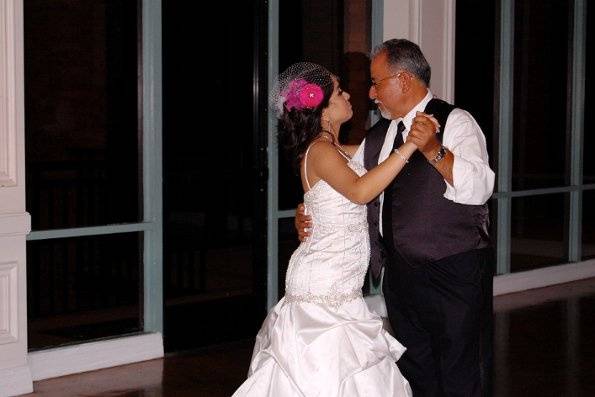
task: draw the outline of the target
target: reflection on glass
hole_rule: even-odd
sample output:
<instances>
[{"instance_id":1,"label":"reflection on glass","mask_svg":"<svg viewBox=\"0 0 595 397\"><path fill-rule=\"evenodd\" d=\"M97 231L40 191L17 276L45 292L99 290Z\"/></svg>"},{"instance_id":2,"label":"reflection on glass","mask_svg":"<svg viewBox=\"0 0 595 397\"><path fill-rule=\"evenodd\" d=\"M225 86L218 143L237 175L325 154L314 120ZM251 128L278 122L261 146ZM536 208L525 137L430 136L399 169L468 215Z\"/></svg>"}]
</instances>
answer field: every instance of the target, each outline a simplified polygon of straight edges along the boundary
<instances>
[{"instance_id":1,"label":"reflection on glass","mask_svg":"<svg viewBox=\"0 0 595 397\"><path fill-rule=\"evenodd\" d=\"M32 214L32 230L54 229L139 221L142 217L139 156L137 83L138 63L137 57L138 29L137 2L128 0L38 1L24 1L25 124L26 158L27 210Z\"/></svg>"},{"instance_id":2,"label":"reflection on glass","mask_svg":"<svg viewBox=\"0 0 595 397\"><path fill-rule=\"evenodd\" d=\"M471 113L480 126L486 137L487 148L492 164L496 164L493 149L494 99L495 41L497 35L495 17L496 5L494 0L481 1L469 0L457 0L456 5L456 16L455 93L455 104ZM473 61L469 61L472 56Z\"/></svg>"},{"instance_id":3,"label":"reflection on glass","mask_svg":"<svg viewBox=\"0 0 595 397\"><path fill-rule=\"evenodd\" d=\"M564 216L569 212L566 200L568 194L551 194L546 195L512 198L511 241L511 272L523 271L567 262L566 257L566 244L564 240Z\"/></svg>"},{"instance_id":4,"label":"reflection on glass","mask_svg":"<svg viewBox=\"0 0 595 397\"><path fill-rule=\"evenodd\" d=\"M285 279L290 257L300 244L294 224L294 218L279 219L278 228L279 233L278 242L278 282L279 290L278 288L279 297L282 297L285 293Z\"/></svg>"},{"instance_id":5,"label":"reflection on glass","mask_svg":"<svg viewBox=\"0 0 595 397\"><path fill-rule=\"evenodd\" d=\"M142 331L142 282L141 261L142 233L128 233L110 235L33 241L27 242L28 343L30 349L37 349Z\"/></svg>"},{"instance_id":6,"label":"reflection on glass","mask_svg":"<svg viewBox=\"0 0 595 397\"><path fill-rule=\"evenodd\" d=\"M588 190L583 192L583 200L582 243L583 241L582 250L582 256L583 260L589 259L595 257L595 190Z\"/></svg>"},{"instance_id":7,"label":"reflection on glass","mask_svg":"<svg viewBox=\"0 0 595 397\"><path fill-rule=\"evenodd\" d=\"M566 143L567 114L569 49L571 41L571 29L569 25L569 1L544 2L540 0L515 1L514 71L513 166L513 190L560 186L564 184L567 172L566 161L567 152Z\"/></svg>"},{"instance_id":8,"label":"reflection on glass","mask_svg":"<svg viewBox=\"0 0 595 397\"><path fill-rule=\"evenodd\" d=\"M343 126L340 135L342 142L352 144L359 144L365 135L365 131L368 125L368 114L370 103L368 98L369 80L369 61L371 26L371 0L313 1L279 1L279 71L283 70L292 63L305 60L321 64L339 75L342 88L350 93L354 112L352 119ZM279 208L283 210L295 208L302 200L302 187L297 173L289 165L284 152L279 150Z\"/></svg>"}]
</instances>

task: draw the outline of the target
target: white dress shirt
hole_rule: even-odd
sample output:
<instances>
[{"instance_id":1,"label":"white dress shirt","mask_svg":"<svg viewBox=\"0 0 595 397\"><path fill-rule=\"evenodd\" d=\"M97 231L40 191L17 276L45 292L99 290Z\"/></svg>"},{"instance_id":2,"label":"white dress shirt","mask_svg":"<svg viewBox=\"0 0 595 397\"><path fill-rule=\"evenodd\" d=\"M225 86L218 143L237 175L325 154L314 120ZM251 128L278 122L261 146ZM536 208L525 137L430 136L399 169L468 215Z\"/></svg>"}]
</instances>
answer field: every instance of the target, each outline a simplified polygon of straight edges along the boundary
<instances>
[{"instance_id":1,"label":"white dress shirt","mask_svg":"<svg viewBox=\"0 0 595 397\"><path fill-rule=\"evenodd\" d=\"M480 205L486 203L493 191L495 176L489 165L489 161L484 134L475 120L468 112L461 109L456 108L449 114L445 126L440 126L443 132L442 143L454 156L453 171L453 182L454 186L445 181L445 188L444 197L456 203L471 205ZM388 128L383 146L380 152L378 163L382 162L390 155L396 135L398 123L403 120L405 128L403 132L403 141L405 142L417 111L423 112L427 104L433 97L429 89L427 95L403 118L392 120ZM354 155L353 159L363 164L365 139ZM380 219L382 219L382 209L384 194L380 194ZM382 233L382 226L380 222L380 233Z\"/></svg>"}]
</instances>

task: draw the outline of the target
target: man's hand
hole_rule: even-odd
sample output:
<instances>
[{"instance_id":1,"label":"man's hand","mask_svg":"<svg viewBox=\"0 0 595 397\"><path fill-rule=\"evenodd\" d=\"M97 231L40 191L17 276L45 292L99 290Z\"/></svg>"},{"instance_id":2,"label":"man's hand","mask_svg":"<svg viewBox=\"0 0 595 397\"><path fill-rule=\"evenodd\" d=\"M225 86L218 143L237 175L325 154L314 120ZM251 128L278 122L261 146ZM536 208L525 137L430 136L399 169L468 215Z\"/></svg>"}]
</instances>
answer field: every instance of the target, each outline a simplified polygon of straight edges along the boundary
<instances>
[{"instance_id":1,"label":"man's hand","mask_svg":"<svg viewBox=\"0 0 595 397\"><path fill-rule=\"evenodd\" d=\"M416 116L413 120L411 128L407 137L407 141L415 144L425 157L429 160L434 158L440 148L441 142L437 139L436 134L439 130L440 126L434 117L421 112L417 112Z\"/></svg>"},{"instance_id":2,"label":"man's hand","mask_svg":"<svg viewBox=\"0 0 595 397\"><path fill-rule=\"evenodd\" d=\"M312 225L311 216L305 214L305 208L303 203L301 203L297 206L296 213L294 224L298 234L299 240L303 242L310 236L310 229Z\"/></svg>"},{"instance_id":3,"label":"man's hand","mask_svg":"<svg viewBox=\"0 0 595 397\"><path fill-rule=\"evenodd\" d=\"M436 134L439 130L440 126L434 117L418 111L413 121L409 134L406 141L414 143L426 158L442 176L446 182L452 186L454 185L453 176L454 155L448 150L443 159L437 162L430 161L435 159L440 149L441 145L440 141L436 138Z\"/></svg>"}]
</instances>

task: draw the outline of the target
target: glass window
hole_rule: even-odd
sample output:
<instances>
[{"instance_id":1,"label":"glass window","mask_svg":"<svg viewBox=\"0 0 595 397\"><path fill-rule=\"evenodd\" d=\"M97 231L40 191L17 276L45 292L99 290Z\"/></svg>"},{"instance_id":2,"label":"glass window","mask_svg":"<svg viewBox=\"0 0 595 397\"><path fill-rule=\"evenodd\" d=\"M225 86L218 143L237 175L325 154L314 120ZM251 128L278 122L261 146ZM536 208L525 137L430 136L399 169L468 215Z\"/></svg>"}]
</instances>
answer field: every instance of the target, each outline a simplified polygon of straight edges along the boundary
<instances>
[{"instance_id":1,"label":"glass window","mask_svg":"<svg viewBox=\"0 0 595 397\"><path fill-rule=\"evenodd\" d=\"M511 271L516 272L563 263L567 262L566 250L564 214L568 213L568 206L566 202L568 194L551 194L545 195L512 198L511 241Z\"/></svg>"},{"instance_id":2,"label":"glass window","mask_svg":"<svg viewBox=\"0 0 595 397\"><path fill-rule=\"evenodd\" d=\"M565 183L567 169L566 162L568 150L566 146L567 124L568 73L570 62L571 29L569 25L569 13L571 8L568 1L544 2L540 0L515 1L514 69L513 162L513 190L523 190L547 187L560 186Z\"/></svg>"},{"instance_id":3,"label":"glass window","mask_svg":"<svg viewBox=\"0 0 595 397\"><path fill-rule=\"evenodd\" d=\"M31 214L33 230L81 227L140 221L142 217L142 198L138 114L138 2L122 0L42 1L28 0L24 2L25 127L27 209ZM142 331L142 233L29 241L27 245L28 266L27 271L29 348L37 349Z\"/></svg>"},{"instance_id":4,"label":"glass window","mask_svg":"<svg viewBox=\"0 0 595 397\"><path fill-rule=\"evenodd\" d=\"M455 105L469 111L477 121L486 137L486 141L491 164L495 164L494 139L493 129L494 121L494 75L495 71L494 58L496 37L497 33L495 19L496 6L494 1L457 0L456 9L455 82Z\"/></svg>"},{"instance_id":5,"label":"glass window","mask_svg":"<svg viewBox=\"0 0 595 397\"><path fill-rule=\"evenodd\" d=\"M514 85L512 115L513 119L512 187L514 191L567 186L569 182L570 117L573 110L567 107L572 94L571 78L573 33L573 2L568 0L549 2L526 0L511 2L514 8L513 45L514 58L513 73ZM493 77L498 68L498 36L500 32L499 1L476 2L471 0L458 0L456 6L456 36L455 103L468 110L475 116L486 135L491 164L495 164L498 151L498 136L510 131L493 131L492 126L497 115L494 109L499 100ZM552 194L543 196L510 198L505 196L500 199L512 201L511 237L511 270L515 272L567 262L569 194ZM595 76L592 72L595 64L595 7L587 4L587 15L577 17L586 19L586 44L583 171L585 185L595 183L595 157L589 154L589 148L595 145L595 115L589 111L594 104ZM583 194L583 258L593 257L593 209L591 203L595 197L593 191L589 190ZM496 207L495 201L490 209L494 223ZM497 241L496 228L492 227L493 243ZM511 93L499 93L505 97Z\"/></svg>"},{"instance_id":6,"label":"glass window","mask_svg":"<svg viewBox=\"0 0 595 397\"><path fill-rule=\"evenodd\" d=\"M128 233L110 235L31 241L27 243L28 339L29 348L33 350L142 331L142 274L141 269L142 233Z\"/></svg>"},{"instance_id":7,"label":"glass window","mask_svg":"<svg viewBox=\"0 0 595 397\"><path fill-rule=\"evenodd\" d=\"M595 257L595 190L588 190L583 192L583 198L582 241L583 242L582 249L582 259L585 260Z\"/></svg>"},{"instance_id":8,"label":"glass window","mask_svg":"<svg viewBox=\"0 0 595 397\"><path fill-rule=\"evenodd\" d=\"M124 0L41 1L29 0L24 2L25 119L27 210L32 216L32 230L79 227L138 221L142 219L140 174L139 131L137 110L138 72L137 52L138 42L138 29L137 2Z\"/></svg>"}]
</instances>

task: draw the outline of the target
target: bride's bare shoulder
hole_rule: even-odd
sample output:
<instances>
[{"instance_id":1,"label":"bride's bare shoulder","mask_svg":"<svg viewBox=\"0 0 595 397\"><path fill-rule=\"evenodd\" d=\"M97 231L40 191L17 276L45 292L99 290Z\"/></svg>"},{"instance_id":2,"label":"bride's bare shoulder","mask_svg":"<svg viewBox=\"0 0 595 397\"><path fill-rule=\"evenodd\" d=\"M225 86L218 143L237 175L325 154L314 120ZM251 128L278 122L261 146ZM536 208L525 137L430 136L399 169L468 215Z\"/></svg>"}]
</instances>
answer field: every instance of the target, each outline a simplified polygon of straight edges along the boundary
<instances>
[{"instance_id":1,"label":"bride's bare shoulder","mask_svg":"<svg viewBox=\"0 0 595 397\"><path fill-rule=\"evenodd\" d=\"M333 144L325 139L316 139L310 144L309 149L309 157L314 157L312 156L318 157L326 155L330 152L336 150Z\"/></svg>"}]
</instances>

